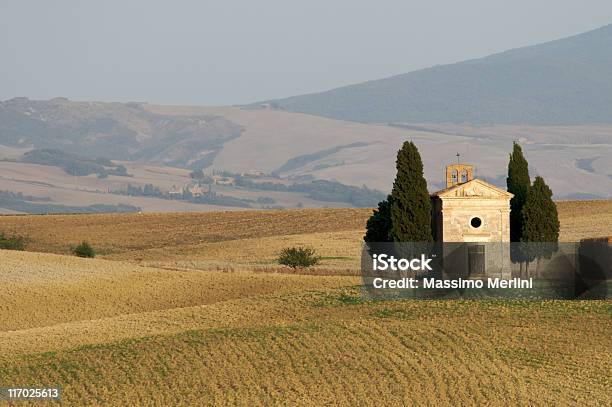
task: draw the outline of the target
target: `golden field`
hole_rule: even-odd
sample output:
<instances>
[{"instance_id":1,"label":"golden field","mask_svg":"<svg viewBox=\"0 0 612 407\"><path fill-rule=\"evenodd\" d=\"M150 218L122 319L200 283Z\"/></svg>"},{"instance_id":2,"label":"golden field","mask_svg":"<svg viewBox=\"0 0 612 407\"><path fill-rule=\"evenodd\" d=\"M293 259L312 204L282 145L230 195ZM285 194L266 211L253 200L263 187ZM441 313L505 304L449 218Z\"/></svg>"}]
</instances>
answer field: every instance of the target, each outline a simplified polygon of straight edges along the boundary
<instances>
[{"instance_id":1,"label":"golden field","mask_svg":"<svg viewBox=\"0 0 612 407\"><path fill-rule=\"evenodd\" d=\"M0 217L0 229L7 234L18 234L26 236L30 240L28 250L66 254L70 252L70 248L83 240L88 240L99 249L100 254L112 254L158 248L165 248L203 243L294 234L322 232L335 232L349 230L362 230L372 209L305 209L300 210L266 211L237 211L202 213L140 213L80 215L21 215Z\"/></svg>"},{"instance_id":2,"label":"golden field","mask_svg":"<svg viewBox=\"0 0 612 407\"><path fill-rule=\"evenodd\" d=\"M61 254L69 254L72 248L84 240L89 241L103 258L136 262L146 265L177 268L220 269L260 266L273 266L279 250L290 245L306 245L314 247L324 257L321 268L342 270L358 267L362 238L366 221L372 213L371 209L343 209L312 209L269 211L241 211L189 213L98 214L94 215L21 215L0 217L0 231L9 235L18 234L28 238L28 250ZM612 201L557 201L561 226L560 241L578 241L583 238L612 235Z\"/></svg>"},{"instance_id":3,"label":"golden field","mask_svg":"<svg viewBox=\"0 0 612 407\"><path fill-rule=\"evenodd\" d=\"M61 386L64 405L452 405L610 405L612 401L612 303L608 301L362 301L359 291L360 278L354 272L358 263L364 224L371 211L358 209L171 214L20 216L0 217L0 232L27 236L29 252L0 251L0 386ZM612 234L612 202L558 202L563 241ZM297 244L315 247L323 257L322 264L306 275L288 274L273 263L279 248ZM95 259L83 259L68 255L71 246L88 239L102 255Z\"/></svg>"}]
</instances>

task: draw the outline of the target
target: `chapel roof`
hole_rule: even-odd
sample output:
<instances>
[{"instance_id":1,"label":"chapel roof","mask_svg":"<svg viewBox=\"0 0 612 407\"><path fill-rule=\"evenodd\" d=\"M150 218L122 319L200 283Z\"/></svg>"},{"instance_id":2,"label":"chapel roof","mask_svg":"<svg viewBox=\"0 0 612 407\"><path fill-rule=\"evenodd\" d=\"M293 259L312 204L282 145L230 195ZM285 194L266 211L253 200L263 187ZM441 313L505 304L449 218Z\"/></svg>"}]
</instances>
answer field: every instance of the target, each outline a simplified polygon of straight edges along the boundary
<instances>
[{"instance_id":1,"label":"chapel roof","mask_svg":"<svg viewBox=\"0 0 612 407\"><path fill-rule=\"evenodd\" d=\"M487 182L479 179L472 179L472 180L443 189L432 193L432 197L436 196L442 198L455 198L459 197L462 198L469 197L492 198L503 198L510 199L515 195Z\"/></svg>"}]
</instances>

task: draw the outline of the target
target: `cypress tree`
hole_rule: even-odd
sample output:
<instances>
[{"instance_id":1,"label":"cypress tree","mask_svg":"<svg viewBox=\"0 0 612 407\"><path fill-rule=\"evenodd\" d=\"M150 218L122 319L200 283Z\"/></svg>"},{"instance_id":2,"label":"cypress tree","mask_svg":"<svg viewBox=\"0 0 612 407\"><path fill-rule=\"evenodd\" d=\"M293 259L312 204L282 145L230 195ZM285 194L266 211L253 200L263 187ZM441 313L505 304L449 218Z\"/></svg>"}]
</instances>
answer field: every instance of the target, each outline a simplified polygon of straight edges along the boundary
<instances>
[{"instance_id":1,"label":"cypress tree","mask_svg":"<svg viewBox=\"0 0 612 407\"><path fill-rule=\"evenodd\" d=\"M552 191L546 184L542 177L537 176L529 191L522 213L523 219L522 242L557 242L559 234L559 223L557 209L555 204L552 199Z\"/></svg>"},{"instance_id":2,"label":"cypress tree","mask_svg":"<svg viewBox=\"0 0 612 407\"><path fill-rule=\"evenodd\" d=\"M392 196L388 195L387 199L378 203L378 208L373 210L373 214L368 220L366 226L366 233L364 237L365 242L391 242L391 229L392 225L391 220L391 210Z\"/></svg>"},{"instance_id":3,"label":"cypress tree","mask_svg":"<svg viewBox=\"0 0 612 407\"><path fill-rule=\"evenodd\" d=\"M523 219L522 212L527 196L531 181L529 175L528 164L523 155L521 146L515 142L513 144L513 150L509 157L507 183L507 191L515 195L510 202L511 213L510 214L510 238L511 242L520 242L523 229Z\"/></svg>"},{"instance_id":4,"label":"cypress tree","mask_svg":"<svg viewBox=\"0 0 612 407\"><path fill-rule=\"evenodd\" d=\"M413 142L405 142L398 153L396 163L397 173L392 190L391 219L392 226L391 231L391 239L396 242L433 242L431 227L431 204L426 181L423 174L423 164L417 148Z\"/></svg>"},{"instance_id":5,"label":"cypress tree","mask_svg":"<svg viewBox=\"0 0 612 407\"><path fill-rule=\"evenodd\" d=\"M523 221L522 242L530 242L526 246L525 252L530 259L543 257L550 258L551 254L557 250L557 245L559 233L559 223L557 209L555 204L552 199L552 191L546 184L543 178L538 176L529 190L525 204L522 213Z\"/></svg>"}]
</instances>

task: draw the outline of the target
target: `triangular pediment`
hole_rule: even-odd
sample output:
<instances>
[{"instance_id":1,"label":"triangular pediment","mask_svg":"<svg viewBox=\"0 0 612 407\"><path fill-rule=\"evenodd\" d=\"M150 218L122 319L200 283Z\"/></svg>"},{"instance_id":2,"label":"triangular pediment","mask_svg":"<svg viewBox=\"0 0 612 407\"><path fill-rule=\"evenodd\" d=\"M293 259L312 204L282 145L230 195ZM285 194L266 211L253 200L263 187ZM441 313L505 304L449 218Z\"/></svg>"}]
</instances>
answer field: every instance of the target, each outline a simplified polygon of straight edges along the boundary
<instances>
[{"instance_id":1,"label":"triangular pediment","mask_svg":"<svg viewBox=\"0 0 612 407\"><path fill-rule=\"evenodd\" d=\"M479 179L473 179L473 180L438 191L432 194L441 198L467 198L471 197L492 198L501 198L512 199L513 194Z\"/></svg>"}]
</instances>

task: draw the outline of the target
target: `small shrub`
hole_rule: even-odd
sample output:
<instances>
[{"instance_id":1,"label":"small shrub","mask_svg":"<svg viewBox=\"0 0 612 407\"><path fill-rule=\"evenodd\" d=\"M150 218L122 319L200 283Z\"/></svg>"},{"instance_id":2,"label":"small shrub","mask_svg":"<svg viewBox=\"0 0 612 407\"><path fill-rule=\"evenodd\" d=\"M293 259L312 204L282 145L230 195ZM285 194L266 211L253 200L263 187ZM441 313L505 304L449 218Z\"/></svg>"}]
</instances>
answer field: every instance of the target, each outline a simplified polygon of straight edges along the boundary
<instances>
[{"instance_id":1,"label":"small shrub","mask_svg":"<svg viewBox=\"0 0 612 407\"><path fill-rule=\"evenodd\" d=\"M15 236L7 237L2 233L0 233L0 249L15 250L25 250L25 238L21 236Z\"/></svg>"},{"instance_id":2,"label":"small shrub","mask_svg":"<svg viewBox=\"0 0 612 407\"><path fill-rule=\"evenodd\" d=\"M81 243L73 249L73 254L79 257L91 258L95 257L95 252L93 248L87 241L84 241Z\"/></svg>"},{"instance_id":3,"label":"small shrub","mask_svg":"<svg viewBox=\"0 0 612 407\"><path fill-rule=\"evenodd\" d=\"M282 250L279 255L278 261L280 264L288 266L292 268L303 268L310 267L319 263L320 257L316 255L315 250L310 248L296 247L292 247L290 248L286 248Z\"/></svg>"}]
</instances>

